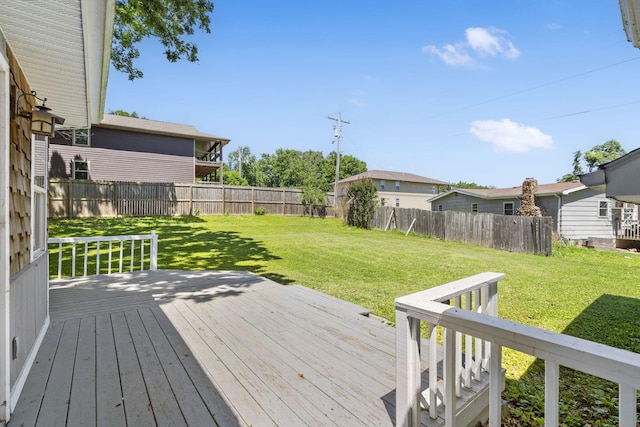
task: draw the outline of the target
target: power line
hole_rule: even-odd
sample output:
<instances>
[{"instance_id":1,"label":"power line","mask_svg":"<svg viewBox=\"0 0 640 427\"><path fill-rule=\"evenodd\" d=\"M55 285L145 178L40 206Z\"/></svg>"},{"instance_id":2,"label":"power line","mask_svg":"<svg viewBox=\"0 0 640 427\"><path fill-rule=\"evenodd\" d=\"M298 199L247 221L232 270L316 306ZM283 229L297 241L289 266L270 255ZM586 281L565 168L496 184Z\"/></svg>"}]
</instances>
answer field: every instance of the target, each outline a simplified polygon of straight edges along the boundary
<instances>
[{"instance_id":1,"label":"power line","mask_svg":"<svg viewBox=\"0 0 640 427\"><path fill-rule=\"evenodd\" d=\"M640 60L640 57L635 57L590 70L566 77L554 80L510 93L465 106L452 110L431 116L428 118L434 118L479 106L503 99L542 88L587 75L610 68L635 61Z\"/></svg>"}]
</instances>

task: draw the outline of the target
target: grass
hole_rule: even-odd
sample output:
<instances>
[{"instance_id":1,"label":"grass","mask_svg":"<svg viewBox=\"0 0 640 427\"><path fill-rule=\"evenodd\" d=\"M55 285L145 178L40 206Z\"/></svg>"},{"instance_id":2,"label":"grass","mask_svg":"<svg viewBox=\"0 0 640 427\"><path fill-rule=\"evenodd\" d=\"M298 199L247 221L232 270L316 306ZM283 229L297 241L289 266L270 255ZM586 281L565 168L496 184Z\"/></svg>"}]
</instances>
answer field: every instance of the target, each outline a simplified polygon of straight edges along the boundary
<instances>
[{"instance_id":1,"label":"grass","mask_svg":"<svg viewBox=\"0 0 640 427\"><path fill-rule=\"evenodd\" d=\"M501 317L526 324L572 335L640 353L640 256L628 253L596 251L577 247L554 246L554 256L548 257L512 253L426 238L414 234L350 228L335 219L300 218L273 216L215 216L205 217L89 219L50 221L50 237L93 235L145 234L154 228L159 234L159 269L211 269L248 270L284 284L301 284L369 308L377 315L394 321L394 298L486 271L502 272L507 276L499 285L499 313ZM505 349L504 360L508 381L506 396L514 403L513 410L518 417L534 425L538 422L541 376L543 372L530 356ZM567 425L584 425L586 418L594 425L607 425L611 415L609 407L616 397L614 392L608 400L579 388L568 392L568 399L576 402L577 409L564 408L563 422ZM516 405L521 400L531 403L526 411ZM585 404L593 409L588 415L581 412ZM576 379L572 373L563 373L563 377ZM598 382L597 387L606 388L608 384Z\"/></svg>"}]
</instances>

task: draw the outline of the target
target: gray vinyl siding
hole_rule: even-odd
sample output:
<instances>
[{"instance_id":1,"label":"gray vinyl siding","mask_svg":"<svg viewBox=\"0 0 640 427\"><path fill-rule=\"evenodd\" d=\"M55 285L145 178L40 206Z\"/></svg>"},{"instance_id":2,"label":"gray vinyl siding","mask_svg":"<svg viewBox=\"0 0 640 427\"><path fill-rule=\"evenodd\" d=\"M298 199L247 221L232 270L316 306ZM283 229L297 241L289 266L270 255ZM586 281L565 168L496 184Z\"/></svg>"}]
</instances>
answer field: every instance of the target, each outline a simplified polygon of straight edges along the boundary
<instances>
[{"instance_id":1,"label":"gray vinyl siding","mask_svg":"<svg viewBox=\"0 0 640 427\"><path fill-rule=\"evenodd\" d=\"M59 137L53 140L49 148L50 164L50 178L72 178L74 159L89 162L89 179L94 180L148 182L165 182L188 183L194 181L194 142L190 139L93 127L91 133L90 146L74 146Z\"/></svg>"},{"instance_id":2,"label":"gray vinyl siding","mask_svg":"<svg viewBox=\"0 0 640 427\"><path fill-rule=\"evenodd\" d=\"M472 212L472 204L477 203L478 205L478 213L491 213L500 215L504 214L504 202L514 202L514 213L520 206L520 200L516 199L500 200L488 200L457 193L452 193L451 195L436 201L431 202L433 211L438 211L438 204L443 206L443 211L453 211Z\"/></svg>"},{"instance_id":3,"label":"gray vinyl siding","mask_svg":"<svg viewBox=\"0 0 640 427\"><path fill-rule=\"evenodd\" d=\"M611 215L612 200L607 199L604 193L600 191L592 189L586 189L562 196L562 203L560 225L560 234L565 237L571 239L604 238L614 238L614 227ZM599 201L609 201L609 209L607 217L603 218L599 217Z\"/></svg>"}]
</instances>

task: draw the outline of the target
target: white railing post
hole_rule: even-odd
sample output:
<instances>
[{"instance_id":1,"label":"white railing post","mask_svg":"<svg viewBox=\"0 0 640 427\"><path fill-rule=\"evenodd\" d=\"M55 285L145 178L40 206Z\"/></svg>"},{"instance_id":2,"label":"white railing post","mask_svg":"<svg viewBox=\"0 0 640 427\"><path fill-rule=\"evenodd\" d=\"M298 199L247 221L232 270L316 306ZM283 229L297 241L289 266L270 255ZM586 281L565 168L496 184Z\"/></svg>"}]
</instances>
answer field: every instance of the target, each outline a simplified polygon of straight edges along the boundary
<instances>
[{"instance_id":1,"label":"white railing post","mask_svg":"<svg viewBox=\"0 0 640 427\"><path fill-rule=\"evenodd\" d=\"M489 371L490 376L489 389L489 427L501 427L501 421L502 371L502 347L498 344L494 342L491 342L491 355Z\"/></svg>"},{"instance_id":2,"label":"white railing post","mask_svg":"<svg viewBox=\"0 0 640 427\"><path fill-rule=\"evenodd\" d=\"M405 311L397 310L396 315L396 427L417 427L419 423L419 397L421 388L420 365L420 351L419 347L420 337L420 320L409 317Z\"/></svg>"},{"instance_id":3,"label":"white railing post","mask_svg":"<svg viewBox=\"0 0 640 427\"><path fill-rule=\"evenodd\" d=\"M555 427L559 425L559 365L551 360L547 359L545 362L545 405L544 409L545 419L545 426L548 427L552 426Z\"/></svg>"},{"instance_id":4,"label":"white railing post","mask_svg":"<svg viewBox=\"0 0 640 427\"><path fill-rule=\"evenodd\" d=\"M456 363L456 331L452 328L445 328L444 333L444 382L444 389L443 398L445 410L445 427L454 427L456 419Z\"/></svg>"},{"instance_id":5,"label":"white railing post","mask_svg":"<svg viewBox=\"0 0 640 427\"><path fill-rule=\"evenodd\" d=\"M151 232L151 237L150 260L150 270L152 271L156 271L157 269L158 243L158 237L154 229Z\"/></svg>"},{"instance_id":6,"label":"white railing post","mask_svg":"<svg viewBox=\"0 0 640 427\"><path fill-rule=\"evenodd\" d=\"M619 384L619 426L636 426L637 411L637 390L634 388L624 384Z\"/></svg>"}]
</instances>

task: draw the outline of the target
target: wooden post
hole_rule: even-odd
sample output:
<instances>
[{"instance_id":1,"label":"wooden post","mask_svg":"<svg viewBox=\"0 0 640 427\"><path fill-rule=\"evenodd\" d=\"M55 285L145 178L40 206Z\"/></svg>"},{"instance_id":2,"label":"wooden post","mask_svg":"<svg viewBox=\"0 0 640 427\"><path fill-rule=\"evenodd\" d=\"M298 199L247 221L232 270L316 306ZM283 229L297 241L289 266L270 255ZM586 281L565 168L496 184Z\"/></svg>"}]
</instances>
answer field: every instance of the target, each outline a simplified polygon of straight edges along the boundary
<instances>
[{"instance_id":1,"label":"wooden post","mask_svg":"<svg viewBox=\"0 0 640 427\"><path fill-rule=\"evenodd\" d=\"M251 211L254 215L255 211L255 187L251 187Z\"/></svg>"},{"instance_id":2,"label":"wooden post","mask_svg":"<svg viewBox=\"0 0 640 427\"><path fill-rule=\"evenodd\" d=\"M285 216L286 214L286 195L285 191L287 191L283 189L282 194L283 211L282 215Z\"/></svg>"},{"instance_id":3,"label":"wooden post","mask_svg":"<svg viewBox=\"0 0 640 427\"><path fill-rule=\"evenodd\" d=\"M224 184L221 188L222 194L222 213L224 216L225 212L225 189Z\"/></svg>"},{"instance_id":4,"label":"wooden post","mask_svg":"<svg viewBox=\"0 0 640 427\"><path fill-rule=\"evenodd\" d=\"M193 215L194 211L193 212L193 207L194 187L194 183L190 184L190 190L189 209L189 215Z\"/></svg>"}]
</instances>

